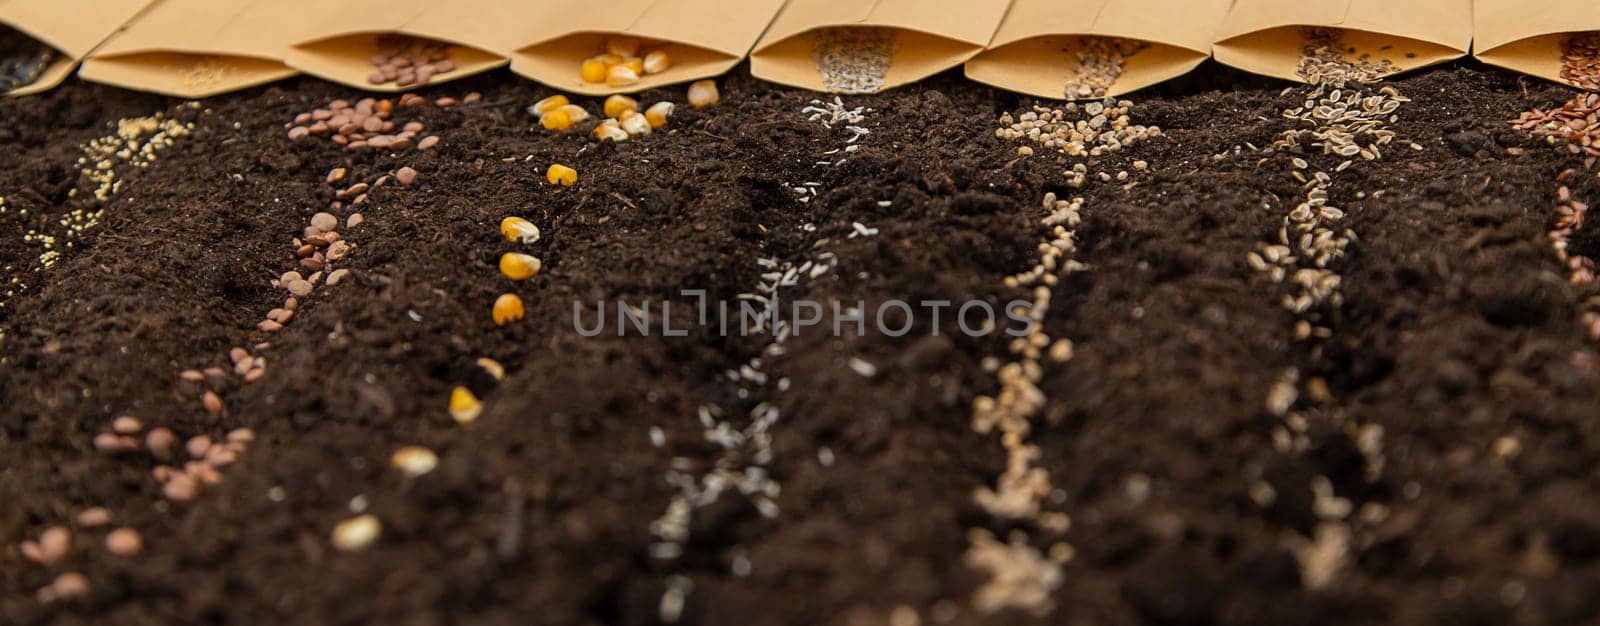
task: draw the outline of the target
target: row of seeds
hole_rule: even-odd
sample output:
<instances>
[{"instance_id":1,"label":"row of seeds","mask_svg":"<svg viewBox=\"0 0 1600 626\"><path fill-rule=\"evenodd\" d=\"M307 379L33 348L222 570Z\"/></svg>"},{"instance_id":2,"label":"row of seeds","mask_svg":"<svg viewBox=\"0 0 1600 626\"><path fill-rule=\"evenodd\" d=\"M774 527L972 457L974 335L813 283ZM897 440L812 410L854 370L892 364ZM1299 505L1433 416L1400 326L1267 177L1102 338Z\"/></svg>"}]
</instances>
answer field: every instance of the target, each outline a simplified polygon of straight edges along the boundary
<instances>
[{"instance_id":1,"label":"row of seeds","mask_svg":"<svg viewBox=\"0 0 1600 626\"><path fill-rule=\"evenodd\" d=\"M1063 512L1045 510L1048 502L1059 502L1064 494L1052 486L1048 472L1039 465L1044 451L1029 441L1035 423L1049 400L1039 386L1047 363L1061 365L1073 359L1073 344L1069 338L1052 339L1044 330L1054 290L1063 276L1088 269L1074 257L1077 250L1076 229L1082 221L1083 198L1064 200L1051 193L1043 199L1045 239L1038 244L1039 261L1029 269L1003 279L1005 288L1029 290L1028 304L1012 314L1033 321L1031 335L1013 339L1007 347L1010 363L993 358L985 359L985 369L994 373L1001 388L995 395L974 398L971 422L976 433L998 433L1006 458L1006 468L993 485L974 490L973 502L1014 530L1004 542L983 526L970 529L964 562L988 576L973 598L974 608L985 614L1015 608L1043 616L1054 610L1052 595L1065 581L1060 567L1075 555L1072 546L1060 540L1070 527L1070 518ZM1069 102L1062 110L1037 106L1017 118L1005 113L996 132L1000 138L1031 143L1067 156L1101 156L1161 135L1159 129L1132 123L1133 102L1108 99L1081 105ZM1062 173L1069 187L1086 185L1088 167L1080 163ZM1034 545L1040 538L1051 542L1047 553ZM1102 171L1096 180L1109 183L1114 178ZM1025 157L1035 151L1026 144L1018 150ZM1115 179L1126 182L1131 176L1122 171ZM1149 168L1141 160L1136 169Z\"/></svg>"},{"instance_id":2,"label":"row of seeds","mask_svg":"<svg viewBox=\"0 0 1600 626\"><path fill-rule=\"evenodd\" d=\"M1587 176L1600 162L1600 94L1580 94L1556 109L1548 111L1537 109L1524 113L1511 123L1518 129L1538 137L1543 137L1553 145L1564 144L1564 149L1571 155L1583 158L1583 171L1568 168L1558 175L1556 218L1547 234L1554 255L1568 273L1569 283L1578 288L1592 289L1596 282L1596 260L1574 248L1574 240L1585 225L1588 204L1578 199L1570 187L1580 175ZM1600 341L1600 294L1585 299L1579 321L1591 339Z\"/></svg>"},{"instance_id":3,"label":"row of seeds","mask_svg":"<svg viewBox=\"0 0 1600 626\"><path fill-rule=\"evenodd\" d=\"M750 501L762 516L772 520L781 513L776 501L782 489L770 472L773 430L781 416L774 396L788 391L790 379L772 373L774 364L786 354L786 345L795 330L779 312L783 296L804 289L806 283L826 277L837 266L836 254L823 250L831 241L827 237L813 242L809 258L799 262L772 257L757 258L759 281L753 291L737 295L740 307L752 307L763 315L760 332L771 332L769 341L756 356L721 375L732 386L741 408L730 410L714 403L702 404L695 413L705 440L718 446L714 460L672 457L665 480L675 491L663 513L650 524L651 556L663 562L676 562L683 554L690 539L694 512L717 502L725 494L737 493ZM683 574L669 575L658 608L658 616L665 624L678 622L693 586L692 580ZM748 576L754 564L737 549L731 567L734 576ZM664 430L653 425L648 433L653 446L664 447L669 443ZM864 120L861 108L841 115L853 129ZM809 107L801 113L831 129L840 116L822 120ZM803 202L811 200L816 187L798 187ZM825 449L818 454L824 465L831 464L831 453ZM816 227L808 222L800 227L803 232L816 232ZM850 236L873 231L859 226ZM837 105L839 112L847 111L841 101ZM863 128L856 140L867 133ZM864 370L852 363L859 374Z\"/></svg>"},{"instance_id":4,"label":"row of seeds","mask_svg":"<svg viewBox=\"0 0 1600 626\"><path fill-rule=\"evenodd\" d=\"M116 133L95 139L81 147L82 157L77 161L81 184L69 191L69 198L84 200L90 207L72 209L46 228L61 227L57 234L29 228L24 242L40 244L44 249L38 260L38 271L48 270L100 223L107 203L123 190L125 176L132 171L147 169L157 160L158 154L195 129L194 123L180 122L160 113L151 116L118 120ZM164 483L179 475L178 483L163 489L169 496L195 493L201 485L219 482L221 469L236 462L255 438L250 429L235 429L219 440L201 434L184 440L167 427L147 428L144 419L123 414L91 439L92 447L101 454L124 459L146 455L156 463L153 474ZM45 528L36 538L22 541L19 548L25 559L43 567L53 567L65 561L82 535L103 534L102 548L114 556L129 558L143 551L143 536L131 527L109 528L115 516L105 507L89 506L73 514L71 522ZM78 571L64 571L35 593L42 603L72 599L88 593L92 581ZM13 276L5 298L26 287L19 277ZM27 210L17 209L15 219L29 219ZM181 106L189 112L200 108L195 102ZM0 218L8 214L4 201L0 199Z\"/></svg>"},{"instance_id":5,"label":"row of seeds","mask_svg":"<svg viewBox=\"0 0 1600 626\"><path fill-rule=\"evenodd\" d=\"M1396 69L1388 59L1350 58L1353 50L1341 46L1341 30L1313 29L1307 31L1299 73L1311 86L1301 102L1284 110L1283 117L1296 122L1297 128L1284 132L1267 153L1287 156L1283 163L1304 193L1284 216L1273 243L1262 243L1246 257L1250 267L1286 289L1280 304L1295 316L1294 340L1307 343L1313 359L1321 357L1321 343L1333 335L1331 316L1343 303L1338 265L1358 236L1349 228L1340 226L1346 212L1328 203L1336 176L1361 162L1380 160L1397 135L1390 128L1401 105L1410 101L1390 86L1375 86ZM1301 454L1313 445L1308 436L1312 419L1333 419L1364 457L1367 481L1376 481L1383 468L1381 425L1359 424L1340 413L1326 383L1320 377L1303 377L1298 367L1285 370L1267 392L1265 409L1281 423L1273 428L1274 447L1282 453ZM1320 520L1310 539L1296 536L1290 541L1300 564L1302 584L1313 589L1331 584L1347 563L1353 538L1352 515L1362 522L1376 522L1386 514L1381 504L1370 503L1357 512L1350 501L1336 495L1333 482L1323 475L1312 479L1313 510ZM1257 479L1249 489L1258 506L1269 506L1277 497L1267 482Z\"/></svg>"},{"instance_id":6,"label":"row of seeds","mask_svg":"<svg viewBox=\"0 0 1600 626\"><path fill-rule=\"evenodd\" d=\"M194 129L193 123L179 121L160 112L150 116L118 120L115 133L94 139L79 147L82 156L76 162L80 177L79 184L68 192L69 199L87 205L70 209L52 221L31 225L39 217L20 207L8 207L4 198L0 196L0 219L14 219L24 223L22 243L41 248L35 262L31 267L6 266L4 293L0 298L0 313L6 310L10 299L29 288L28 276L53 268L65 253L72 251L86 235L101 223L106 205L122 190L125 177L133 171L148 169L158 159L158 155ZM181 105L179 114L199 109L197 102ZM0 339L6 334L0 327Z\"/></svg>"}]
</instances>

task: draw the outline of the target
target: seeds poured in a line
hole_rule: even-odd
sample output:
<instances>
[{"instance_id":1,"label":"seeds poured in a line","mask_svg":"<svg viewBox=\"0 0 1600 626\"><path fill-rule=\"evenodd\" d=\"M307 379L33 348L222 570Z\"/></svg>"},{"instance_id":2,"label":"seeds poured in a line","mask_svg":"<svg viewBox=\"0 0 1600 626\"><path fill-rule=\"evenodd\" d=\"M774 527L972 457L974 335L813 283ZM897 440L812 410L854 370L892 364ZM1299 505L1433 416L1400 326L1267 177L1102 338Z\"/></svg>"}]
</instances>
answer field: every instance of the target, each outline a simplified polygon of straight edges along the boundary
<instances>
[{"instance_id":1,"label":"seeds poured in a line","mask_svg":"<svg viewBox=\"0 0 1600 626\"><path fill-rule=\"evenodd\" d=\"M898 48L896 32L888 29L853 27L840 27L815 30L809 36L812 47L812 55L822 76L825 90L838 93L855 94L874 93L882 89L893 58Z\"/></svg>"},{"instance_id":2,"label":"seeds poured in a line","mask_svg":"<svg viewBox=\"0 0 1600 626\"><path fill-rule=\"evenodd\" d=\"M1077 64L1066 83L1064 94L1067 99L1104 97L1109 89L1123 75L1125 60L1150 45L1142 41L1121 38L1089 36L1078 38L1076 56Z\"/></svg>"}]
</instances>

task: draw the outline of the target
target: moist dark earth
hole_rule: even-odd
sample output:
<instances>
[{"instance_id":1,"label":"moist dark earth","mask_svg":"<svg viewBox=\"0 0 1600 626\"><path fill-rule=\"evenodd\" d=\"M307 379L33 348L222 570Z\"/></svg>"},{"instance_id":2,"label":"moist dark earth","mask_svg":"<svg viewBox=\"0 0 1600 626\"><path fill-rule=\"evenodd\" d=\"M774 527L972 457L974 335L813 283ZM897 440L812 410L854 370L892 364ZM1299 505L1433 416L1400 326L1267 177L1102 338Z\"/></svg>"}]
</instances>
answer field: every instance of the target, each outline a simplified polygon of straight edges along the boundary
<instances>
[{"instance_id":1,"label":"moist dark earth","mask_svg":"<svg viewBox=\"0 0 1600 626\"><path fill-rule=\"evenodd\" d=\"M1297 342L1283 287L1245 263L1302 194L1282 155L1259 153L1295 123L1280 116L1308 90L1207 65L1191 76L1134 96L1134 123L1160 125L1166 136L1100 157L1026 156L995 133L1000 115L1045 103L976 85L953 72L882 95L845 97L848 107L869 107L858 151L833 155L853 133L807 120L801 109L817 95L754 81L743 67L720 80L720 106L679 110L665 130L622 145L540 130L523 108L554 91L500 72L427 88L429 98L483 93L476 105L396 109L396 121L421 121L443 140L434 151L348 152L323 139L289 140L283 126L297 114L362 93L304 78L205 101L199 106L74 81L42 95L0 101L0 263L26 284L0 315L0 621L9 624L652 624L669 578L692 581L679 624L886 624L902 605L926 624L1581 624L1600 619L1600 355L1577 319L1594 288L1572 286L1548 245L1560 173L1583 162L1506 124L1523 111L1567 101L1571 90L1463 61L1388 81L1407 96L1385 157L1339 173L1331 197L1358 238L1337 266L1345 301L1320 311L1331 337ZM970 600L987 575L964 564L968 529L1013 530L972 501L1006 466L998 437L973 431L970 404L998 387L985 357L1007 358L1006 337L967 337L950 317L917 316L908 335L801 333L765 369L789 385L741 399L723 373L760 355L768 340L692 326L686 336L583 336L574 326L573 301L692 302L682 288L731 302L763 280L759 257L798 262L831 251L837 266L789 294L828 303L980 299L998 305L1027 295L1002 280L1035 264L1046 192L1085 198L1076 259L1090 266L1057 284L1045 331L1075 343L1072 361L1047 366L1033 436L1057 493L1045 506L1072 518L1064 537L1030 529L1040 549L1061 540L1075 548L1049 614L978 612ZM697 512L681 559L653 558L650 526L676 491L664 477L677 456L703 470L717 454L695 414L703 403L735 409L764 401L780 407L769 472L783 487L770 520L736 492ZM419 180L371 190L342 284L318 288L280 333L255 327L286 295L269 281L295 266L293 239L338 191L323 180L332 167L369 181L408 165ZM101 221L46 271L25 235L94 205L75 163L86 140L114 133L117 119L159 113L196 125L145 170L129 172ZM259 436L247 453L193 503L164 501L148 456L97 453L90 440L122 414L190 436L251 427ZM1357 510L1343 569L1319 588L1304 579L1295 552L1318 527L1313 485L1322 478ZM103 549L104 530L76 529L73 551L50 568L23 559L18 544L94 505L144 535L143 553L119 558ZM180 370L230 366L228 349L265 341L266 377L223 386L224 413L210 417ZM1303 451L1276 447L1268 390L1291 367L1328 388L1296 406L1307 418ZM496 272L504 216L522 215L542 227L540 275L514 286ZM357 499L384 523L380 541L361 553L334 550L328 535ZM390 453L413 443L439 452L438 470L410 480L388 466ZM83 598L44 604L34 594L65 570L85 573L92 588ZM453 386L468 385L485 403L477 423L458 427L445 410ZM509 290L527 301L526 320L497 328L489 304ZM1078 163L1130 179L1068 187L1062 171ZM1381 426L1381 468L1371 473L1354 433ZM576 187L547 185L543 169L557 161L578 169ZM1600 198L1600 180L1589 170L1568 183L1579 200ZM497 383L473 363L496 358L509 372ZM640 101L683 100L681 87L645 93ZM849 367L854 358L877 366L870 378ZM1573 245L1594 248L1592 224ZM817 183L808 203L792 188Z\"/></svg>"}]
</instances>

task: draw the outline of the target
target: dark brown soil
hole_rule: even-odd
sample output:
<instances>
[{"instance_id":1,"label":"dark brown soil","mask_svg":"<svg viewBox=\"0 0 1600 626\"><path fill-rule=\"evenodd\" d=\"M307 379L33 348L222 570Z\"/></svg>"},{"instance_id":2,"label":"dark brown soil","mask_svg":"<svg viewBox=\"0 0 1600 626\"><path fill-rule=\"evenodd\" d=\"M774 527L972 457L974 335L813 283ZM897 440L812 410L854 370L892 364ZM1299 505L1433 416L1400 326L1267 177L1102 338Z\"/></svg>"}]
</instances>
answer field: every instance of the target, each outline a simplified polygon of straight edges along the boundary
<instances>
[{"instance_id":1,"label":"dark brown soil","mask_svg":"<svg viewBox=\"0 0 1600 626\"><path fill-rule=\"evenodd\" d=\"M718 108L680 109L666 132L621 145L539 131L522 109L551 91L498 73L430 88L429 97L484 93L479 105L398 109L444 139L433 152L351 153L323 140L289 141L282 123L353 92L307 78L204 102L201 107L74 82L42 95L0 101L0 265L29 285L0 314L0 622L11 624L650 624L670 576L694 582L680 624L886 624L894 607L908 604L926 624L1576 624L1600 619L1599 355L1576 320L1588 291L1568 285L1546 242L1560 171L1581 163L1505 124L1523 110L1562 103L1571 91L1464 62L1393 81L1411 99L1392 128L1424 149L1399 148L1339 175L1333 198L1360 239L1340 264L1346 303L1324 312L1334 335L1320 345L1294 341L1279 287L1245 264L1246 253L1272 238L1297 187L1276 158L1255 153L1291 126L1277 114L1302 92L1214 67L1135 99L1137 123L1161 125L1167 137L1085 162L1092 172L1130 170L1134 187L1096 181L1068 190L1054 154L1019 158L1014 144L995 137L996 118L1036 103L946 75L916 87L847 102L871 108L861 149L834 168L815 164L849 137L799 113L814 95L729 75ZM1009 530L970 499L1005 467L999 438L971 430L971 399L996 389L981 360L1006 354L1002 338L966 338L948 316L901 337L801 333L765 371L790 380L740 399L724 372L761 355L766 337L579 335L572 302L673 300L675 317L689 288L729 302L758 285L763 256L799 262L821 249L838 255L836 269L789 295L827 301L1015 299L1001 279L1034 264L1043 194L1085 197L1078 258L1092 267L1058 285L1046 330L1076 343L1074 360L1046 369L1047 409L1034 428L1076 551L1049 616L976 613L969 600L984 576L963 563L969 527ZM676 491L663 478L677 456L703 470L716 455L695 414L704 403L740 413L764 401L779 407L770 472L782 487L774 520L734 493L695 513L685 556L668 562L650 556L651 526ZM129 176L98 227L48 272L23 236L93 202L77 196L79 144L114 131L117 118L160 112L197 125L148 169ZM268 337L255 324L284 297L268 281L294 266L292 239L334 196L323 176L339 165L365 181L406 165L420 171L418 185L378 187L351 230L353 278L308 297L288 328ZM192 504L163 501L148 457L97 454L89 441L123 413L194 436L248 426L260 435L244 458ZM1384 506L1381 522L1354 521L1350 561L1330 586L1306 589L1292 547L1316 527L1311 484L1321 476L1356 507ZM73 553L52 568L25 561L15 546L92 505L144 534L144 554L117 558L99 546L104 530L77 530ZM228 364L228 348L267 340L265 379L225 387L226 414L210 418L178 371ZM1287 368L1327 381L1329 400L1303 400L1309 449L1280 452L1265 397ZM513 213L541 225L544 273L514 287L497 274L499 218ZM385 525L381 541L361 554L334 551L327 535L359 496ZM440 468L412 481L387 468L390 452L411 443L439 451ZM33 593L66 570L85 572L94 588L84 599L41 605ZM486 402L477 424L459 428L444 410L451 387L469 384ZM1384 466L1370 481L1352 432L1381 425ZM488 306L509 289L529 303L524 322L496 328ZM543 168L556 160L580 170L577 187L546 185ZM473 366L487 355L510 372L497 384ZM1600 197L1592 172L1570 185L1580 199ZM1504 435L1522 443L1515 458L1491 454ZM1249 492L1261 480L1278 496L1264 507ZM846 366L855 357L879 367L867 378ZM809 203L791 188L819 182ZM880 232L850 239L854 221ZM1595 247L1595 224L1574 245Z\"/></svg>"}]
</instances>

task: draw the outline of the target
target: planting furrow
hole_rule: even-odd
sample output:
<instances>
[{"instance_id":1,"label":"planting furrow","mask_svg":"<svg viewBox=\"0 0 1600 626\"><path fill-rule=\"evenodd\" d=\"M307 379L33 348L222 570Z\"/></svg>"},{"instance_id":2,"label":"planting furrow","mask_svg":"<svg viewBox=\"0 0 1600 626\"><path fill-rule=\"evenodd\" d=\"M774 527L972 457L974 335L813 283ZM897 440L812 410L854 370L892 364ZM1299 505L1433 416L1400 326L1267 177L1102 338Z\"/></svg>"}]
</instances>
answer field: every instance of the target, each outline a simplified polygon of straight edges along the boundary
<instances>
[{"instance_id":1,"label":"planting furrow","mask_svg":"<svg viewBox=\"0 0 1600 626\"><path fill-rule=\"evenodd\" d=\"M1326 381L1322 344L1334 336L1343 304L1341 267L1358 234L1344 223L1346 211L1332 204L1337 197L1365 199L1366 191L1351 194L1333 183L1342 173L1383 159L1384 151L1400 145L1389 125L1397 121L1399 107L1411 101L1392 86L1377 86L1394 68L1387 59L1347 59L1339 30L1309 29L1299 73L1311 86L1309 90L1288 90L1304 103L1283 109L1282 117L1297 124L1271 145L1271 159L1284 162L1303 193L1283 217L1274 242L1262 244L1245 258L1251 267L1285 289L1280 306L1294 315L1293 341L1304 346L1306 362L1285 369L1266 392L1266 411L1281 422L1272 431L1274 449L1283 454L1306 455L1311 448L1331 445L1317 438L1335 437L1358 452L1363 468L1354 476L1331 477L1323 472L1311 478L1312 510L1319 522L1307 538L1290 538L1300 567L1301 583L1313 589L1331 585L1351 559L1354 526L1379 524L1388 512L1379 501L1359 502L1371 495L1384 470L1383 427L1351 414ZM1278 494L1268 482L1257 478L1251 485L1251 497L1259 507L1271 507ZM1413 141L1410 149L1423 149Z\"/></svg>"}]
</instances>

